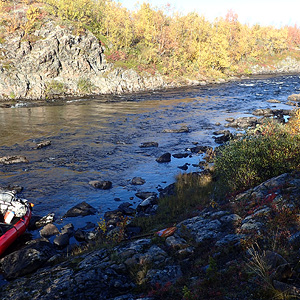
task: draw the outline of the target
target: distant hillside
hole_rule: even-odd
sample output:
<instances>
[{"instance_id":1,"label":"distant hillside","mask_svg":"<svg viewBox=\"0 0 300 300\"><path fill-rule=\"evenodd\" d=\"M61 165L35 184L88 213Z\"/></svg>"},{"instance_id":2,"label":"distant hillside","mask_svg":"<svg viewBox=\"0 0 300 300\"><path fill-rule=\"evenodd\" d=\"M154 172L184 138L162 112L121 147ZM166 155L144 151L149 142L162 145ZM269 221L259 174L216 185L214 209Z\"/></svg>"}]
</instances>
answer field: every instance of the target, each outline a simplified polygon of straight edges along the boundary
<instances>
[{"instance_id":1,"label":"distant hillside","mask_svg":"<svg viewBox=\"0 0 300 300\"><path fill-rule=\"evenodd\" d=\"M202 84L217 79L225 79L238 75L263 74L282 72L300 72L299 55L300 31L298 27L285 27L279 30L272 27L249 26L239 23L237 16L232 12L212 23L195 13L182 16L176 13L171 16L162 10L143 3L136 12L129 11L113 1L72 0L46 0L42 2L24 1L0 1L0 99L44 99L58 97L130 92L192 84Z\"/></svg>"}]
</instances>

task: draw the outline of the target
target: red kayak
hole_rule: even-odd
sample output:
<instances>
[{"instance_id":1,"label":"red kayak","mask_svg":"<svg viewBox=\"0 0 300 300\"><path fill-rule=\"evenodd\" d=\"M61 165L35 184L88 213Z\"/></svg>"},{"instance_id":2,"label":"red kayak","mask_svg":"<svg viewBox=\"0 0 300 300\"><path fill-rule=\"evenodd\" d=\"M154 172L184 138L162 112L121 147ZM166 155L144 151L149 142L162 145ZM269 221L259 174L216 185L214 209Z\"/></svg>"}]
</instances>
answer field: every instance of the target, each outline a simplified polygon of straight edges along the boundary
<instances>
[{"instance_id":1,"label":"red kayak","mask_svg":"<svg viewBox=\"0 0 300 300\"><path fill-rule=\"evenodd\" d=\"M19 199L15 197L14 193L9 192L0 193L0 257L5 251L18 237L24 233L28 226L31 218L32 212L32 204L24 199Z\"/></svg>"}]
</instances>

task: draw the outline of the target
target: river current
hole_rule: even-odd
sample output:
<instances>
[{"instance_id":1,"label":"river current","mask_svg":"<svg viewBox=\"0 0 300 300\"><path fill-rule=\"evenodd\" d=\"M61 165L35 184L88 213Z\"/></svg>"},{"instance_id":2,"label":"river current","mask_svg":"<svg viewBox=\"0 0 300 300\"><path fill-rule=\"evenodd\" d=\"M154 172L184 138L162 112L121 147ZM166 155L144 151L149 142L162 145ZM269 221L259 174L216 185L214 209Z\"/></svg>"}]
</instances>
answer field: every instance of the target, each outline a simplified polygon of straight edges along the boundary
<instances>
[{"instance_id":1,"label":"river current","mask_svg":"<svg viewBox=\"0 0 300 300\"><path fill-rule=\"evenodd\" d=\"M53 211L59 218L70 208L80 202L85 201L97 209L100 215L109 210L116 209L121 202L130 202L135 206L140 200L135 196L136 192L156 191L159 186L163 188L175 181L176 174L184 172L177 167L187 163L191 164L186 172L197 171L192 165L202 159L201 155L180 159L172 158L170 163L157 163L156 158L166 152L173 154L186 152L186 148L193 147L196 142L200 145L216 146L213 137L213 132L224 128L227 117L251 116L252 111L258 108L279 108L292 109L292 106L286 105L288 96L294 93L300 93L300 78L297 74L287 76L261 77L215 85L201 86L116 96L102 96L86 99L55 101L49 101L37 104L23 103L7 108L0 108L0 156L15 155L24 155L29 160L29 164L0 165L0 186L19 185L24 188L20 196L35 203L34 212L41 216ZM92 180L111 180L113 187L109 190L98 190L87 184ZM187 133L164 133L163 129L179 129L184 124L191 130ZM132 177L141 177L147 181L144 185L136 186L131 184ZM156 148L140 148L141 143L153 141L160 145ZM52 145L41 149L35 149L36 144L49 139ZM281 103L268 103L270 99L279 99Z\"/></svg>"}]
</instances>

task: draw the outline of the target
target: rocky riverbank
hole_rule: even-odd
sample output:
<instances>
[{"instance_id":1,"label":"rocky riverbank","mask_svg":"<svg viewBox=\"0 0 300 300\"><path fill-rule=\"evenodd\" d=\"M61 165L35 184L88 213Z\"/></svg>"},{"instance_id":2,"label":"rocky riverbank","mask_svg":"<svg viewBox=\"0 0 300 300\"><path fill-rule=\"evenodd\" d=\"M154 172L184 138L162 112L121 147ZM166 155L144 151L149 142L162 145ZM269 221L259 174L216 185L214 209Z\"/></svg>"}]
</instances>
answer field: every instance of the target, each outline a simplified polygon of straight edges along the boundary
<instances>
[{"instance_id":1,"label":"rocky riverbank","mask_svg":"<svg viewBox=\"0 0 300 300\"><path fill-rule=\"evenodd\" d=\"M11 281L0 288L2 299L85 299L188 299L187 295L196 299L265 299L258 293L265 288L264 280L268 280L269 288L277 289L279 293L287 293L297 298L300 297L300 288L297 252L299 248L299 221L298 223L300 173L283 174L237 196L224 206L212 206L201 210L195 210L191 217L175 224L170 234L160 238L157 234L133 238L115 245L111 244L88 252L62 259L53 245L44 238L36 240L23 249L8 255L0 261L5 277ZM254 247L258 240L271 248L264 250ZM25 269L20 267L20 260L27 263L26 267L27 275L22 277ZM266 269L266 274L261 275L260 262Z\"/></svg>"}]
</instances>

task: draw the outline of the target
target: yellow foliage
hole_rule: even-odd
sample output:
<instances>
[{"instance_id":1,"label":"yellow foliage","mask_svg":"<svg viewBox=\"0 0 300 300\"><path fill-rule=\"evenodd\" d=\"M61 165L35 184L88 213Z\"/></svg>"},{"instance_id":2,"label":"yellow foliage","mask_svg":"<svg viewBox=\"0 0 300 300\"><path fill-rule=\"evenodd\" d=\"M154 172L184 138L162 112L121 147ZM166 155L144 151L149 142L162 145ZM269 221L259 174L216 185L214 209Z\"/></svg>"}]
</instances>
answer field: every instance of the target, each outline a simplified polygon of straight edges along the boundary
<instances>
[{"instance_id":1,"label":"yellow foliage","mask_svg":"<svg viewBox=\"0 0 300 300\"><path fill-rule=\"evenodd\" d=\"M292 134L300 134L300 110L299 108L294 112L296 113L292 116L287 125L288 131Z\"/></svg>"},{"instance_id":2,"label":"yellow foliage","mask_svg":"<svg viewBox=\"0 0 300 300\"><path fill-rule=\"evenodd\" d=\"M162 8L154 7L147 3L142 3L133 11L129 11L118 2L111 0L42 0L50 5L53 14L65 20L76 22L78 28L87 28L103 40L110 53L122 52L129 60L142 64L156 64L163 73L177 75L191 75L197 77L201 73L220 73L230 71L246 72L245 63L256 62L266 56L283 53L289 49L292 35L292 40L296 43L300 38L300 29L298 37L298 28L292 30L287 27L278 29L271 26L265 27L258 25L251 26L239 23L237 14L229 10L225 18L219 17L212 23L195 12L184 15L175 12L171 14Z\"/></svg>"}]
</instances>

